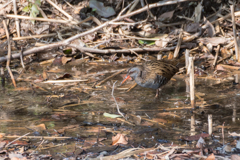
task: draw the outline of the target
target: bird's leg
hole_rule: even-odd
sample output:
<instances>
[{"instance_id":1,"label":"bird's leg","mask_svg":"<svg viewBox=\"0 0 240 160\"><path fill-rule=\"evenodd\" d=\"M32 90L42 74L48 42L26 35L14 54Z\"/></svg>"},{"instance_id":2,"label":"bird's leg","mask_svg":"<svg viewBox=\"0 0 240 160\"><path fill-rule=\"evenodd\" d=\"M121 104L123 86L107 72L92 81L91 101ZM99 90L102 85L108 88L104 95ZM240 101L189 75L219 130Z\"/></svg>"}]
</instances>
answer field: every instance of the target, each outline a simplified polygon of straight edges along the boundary
<instances>
[{"instance_id":1,"label":"bird's leg","mask_svg":"<svg viewBox=\"0 0 240 160\"><path fill-rule=\"evenodd\" d=\"M156 93L155 98L158 98L159 94L159 92L163 89L159 88L157 90L156 88Z\"/></svg>"},{"instance_id":2,"label":"bird's leg","mask_svg":"<svg viewBox=\"0 0 240 160\"><path fill-rule=\"evenodd\" d=\"M159 94L159 89L156 89L156 93L155 98L158 98Z\"/></svg>"}]
</instances>

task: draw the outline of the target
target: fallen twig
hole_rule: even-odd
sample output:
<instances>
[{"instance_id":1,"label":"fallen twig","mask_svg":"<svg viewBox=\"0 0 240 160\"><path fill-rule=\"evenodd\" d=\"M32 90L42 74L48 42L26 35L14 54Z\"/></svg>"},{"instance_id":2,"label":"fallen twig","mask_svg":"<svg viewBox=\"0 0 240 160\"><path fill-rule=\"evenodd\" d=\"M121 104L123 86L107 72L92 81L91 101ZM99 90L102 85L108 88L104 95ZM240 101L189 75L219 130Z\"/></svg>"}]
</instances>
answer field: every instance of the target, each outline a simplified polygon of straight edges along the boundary
<instances>
[{"instance_id":1,"label":"fallen twig","mask_svg":"<svg viewBox=\"0 0 240 160\"><path fill-rule=\"evenodd\" d=\"M7 138L11 138L9 137L14 138L18 137L18 138L8 143L5 147L7 147L11 144L20 139L27 136L27 135L31 133L28 133L22 136L4 136Z\"/></svg>"},{"instance_id":2,"label":"fallen twig","mask_svg":"<svg viewBox=\"0 0 240 160\"><path fill-rule=\"evenodd\" d=\"M11 70L9 66L10 66L11 56L11 47L9 34L8 29L6 23L5 19L4 21L3 19L3 25L5 30L6 36L7 34L8 49L8 56L7 54L8 60L7 61L6 68L7 68L10 75L12 81L15 88L17 87L16 84L14 77Z\"/></svg>"},{"instance_id":3,"label":"fallen twig","mask_svg":"<svg viewBox=\"0 0 240 160\"><path fill-rule=\"evenodd\" d=\"M117 110L120 115L124 118L126 119L123 114L120 110L117 102L113 94L114 92L114 88L117 81L115 82L114 83L112 89L112 96L116 104Z\"/></svg>"},{"instance_id":4,"label":"fallen twig","mask_svg":"<svg viewBox=\"0 0 240 160\"><path fill-rule=\"evenodd\" d=\"M127 69L123 69L121 70L106 78L95 85L95 86L99 86L103 83L110 79L110 78L114 77L119 74L126 70Z\"/></svg>"}]
</instances>

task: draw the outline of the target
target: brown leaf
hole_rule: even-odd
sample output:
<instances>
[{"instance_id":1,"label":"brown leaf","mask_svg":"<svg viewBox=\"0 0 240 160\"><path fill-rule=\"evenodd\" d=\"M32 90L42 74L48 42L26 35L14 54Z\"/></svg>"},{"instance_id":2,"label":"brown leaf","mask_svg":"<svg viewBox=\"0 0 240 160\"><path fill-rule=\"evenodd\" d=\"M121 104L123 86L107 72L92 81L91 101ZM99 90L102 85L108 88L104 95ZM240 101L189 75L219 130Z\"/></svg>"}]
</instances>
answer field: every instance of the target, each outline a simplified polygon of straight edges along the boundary
<instances>
[{"instance_id":1,"label":"brown leaf","mask_svg":"<svg viewBox=\"0 0 240 160\"><path fill-rule=\"evenodd\" d=\"M223 44L221 45L228 43L229 40L223 37L213 37L209 38L205 37L206 38L199 38L197 41L202 43L206 45L209 43L210 43L214 46L216 46L220 44Z\"/></svg>"},{"instance_id":2,"label":"brown leaf","mask_svg":"<svg viewBox=\"0 0 240 160\"><path fill-rule=\"evenodd\" d=\"M2 149L6 144L6 142L0 142L0 149Z\"/></svg>"},{"instance_id":3,"label":"brown leaf","mask_svg":"<svg viewBox=\"0 0 240 160\"><path fill-rule=\"evenodd\" d=\"M44 70L42 74L44 80L47 80L48 78L47 72Z\"/></svg>"},{"instance_id":4,"label":"brown leaf","mask_svg":"<svg viewBox=\"0 0 240 160\"><path fill-rule=\"evenodd\" d=\"M161 21L169 21L172 17L174 13L175 10L167 12L166 12L161 15L160 15L158 19Z\"/></svg>"},{"instance_id":5,"label":"brown leaf","mask_svg":"<svg viewBox=\"0 0 240 160\"><path fill-rule=\"evenodd\" d=\"M206 160L215 160L215 157L213 153L207 157Z\"/></svg>"},{"instance_id":6,"label":"brown leaf","mask_svg":"<svg viewBox=\"0 0 240 160\"><path fill-rule=\"evenodd\" d=\"M166 47L167 44L169 44L167 43L171 41L171 38L167 37L165 38L161 38L155 41L155 45L161 47Z\"/></svg>"},{"instance_id":7,"label":"brown leaf","mask_svg":"<svg viewBox=\"0 0 240 160\"><path fill-rule=\"evenodd\" d=\"M231 156L231 160L239 160L240 158L240 156L236 154L232 155Z\"/></svg>"},{"instance_id":8,"label":"brown leaf","mask_svg":"<svg viewBox=\"0 0 240 160\"><path fill-rule=\"evenodd\" d=\"M206 20L205 16L204 18L205 24L201 27L204 29L206 29L207 33L207 34L209 37L213 37L215 34L216 33L215 30L214 26L207 20Z\"/></svg>"},{"instance_id":9,"label":"brown leaf","mask_svg":"<svg viewBox=\"0 0 240 160\"><path fill-rule=\"evenodd\" d=\"M72 57L64 57L66 56L62 57L61 61L62 59L62 64L65 65L66 63L72 59Z\"/></svg>"},{"instance_id":10,"label":"brown leaf","mask_svg":"<svg viewBox=\"0 0 240 160\"><path fill-rule=\"evenodd\" d=\"M159 118L153 118L152 120L157 122L160 123L167 123L167 121L163 119Z\"/></svg>"},{"instance_id":11,"label":"brown leaf","mask_svg":"<svg viewBox=\"0 0 240 160\"><path fill-rule=\"evenodd\" d=\"M189 23L186 27L186 32L194 33L197 32L200 27L199 23Z\"/></svg>"},{"instance_id":12,"label":"brown leaf","mask_svg":"<svg viewBox=\"0 0 240 160\"><path fill-rule=\"evenodd\" d=\"M224 71L226 70L222 67L224 66L218 65L216 66L216 70L223 71Z\"/></svg>"},{"instance_id":13,"label":"brown leaf","mask_svg":"<svg viewBox=\"0 0 240 160\"><path fill-rule=\"evenodd\" d=\"M46 130L46 128L45 124L40 124L36 126L39 130Z\"/></svg>"},{"instance_id":14,"label":"brown leaf","mask_svg":"<svg viewBox=\"0 0 240 160\"><path fill-rule=\"evenodd\" d=\"M182 139L190 141L196 140L199 140L200 137L204 138L209 136L210 135L206 133L202 133L197 135L191 136L187 136Z\"/></svg>"},{"instance_id":15,"label":"brown leaf","mask_svg":"<svg viewBox=\"0 0 240 160\"><path fill-rule=\"evenodd\" d=\"M153 122L145 121L141 123L141 126L145 126L150 127L148 126L153 126L155 124Z\"/></svg>"},{"instance_id":16,"label":"brown leaf","mask_svg":"<svg viewBox=\"0 0 240 160\"><path fill-rule=\"evenodd\" d=\"M201 148L205 143L204 139L201 137L200 137L196 145L197 148Z\"/></svg>"},{"instance_id":17,"label":"brown leaf","mask_svg":"<svg viewBox=\"0 0 240 160\"><path fill-rule=\"evenodd\" d=\"M54 65L62 65L62 57L56 57L52 63Z\"/></svg>"},{"instance_id":18,"label":"brown leaf","mask_svg":"<svg viewBox=\"0 0 240 160\"><path fill-rule=\"evenodd\" d=\"M1 15L5 15L5 14L10 12L11 10L12 12L12 5L7 5L6 7L2 8L3 4L0 4L0 9L1 7L0 14Z\"/></svg>"},{"instance_id":19,"label":"brown leaf","mask_svg":"<svg viewBox=\"0 0 240 160\"><path fill-rule=\"evenodd\" d=\"M72 75L67 73L64 74L64 75L56 79L57 80L62 80L63 79L72 77Z\"/></svg>"},{"instance_id":20,"label":"brown leaf","mask_svg":"<svg viewBox=\"0 0 240 160\"><path fill-rule=\"evenodd\" d=\"M124 136L126 135L121 134L117 134L117 135L112 137L112 145L123 144L128 144L128 138Z\"/></svg>"},{"instance_id":21,"label":"brown leaf","mask_svg":"<svg viewBox=\"0 0 240 160\"><path fill-rule=\"evenodd\" d=\"M0 28L0 36L6 35L5 34L5 32L4 28Z\"/></svg>"}]
</instances>

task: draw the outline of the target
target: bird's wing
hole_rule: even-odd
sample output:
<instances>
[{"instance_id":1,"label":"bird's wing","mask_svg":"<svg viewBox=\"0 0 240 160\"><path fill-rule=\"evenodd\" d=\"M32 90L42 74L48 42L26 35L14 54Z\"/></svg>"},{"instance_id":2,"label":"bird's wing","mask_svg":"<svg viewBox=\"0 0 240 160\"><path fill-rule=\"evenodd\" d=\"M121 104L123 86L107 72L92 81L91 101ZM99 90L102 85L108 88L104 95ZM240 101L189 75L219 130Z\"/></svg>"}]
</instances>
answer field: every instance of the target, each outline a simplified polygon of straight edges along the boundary
<instances>
[{"instance_id":1,"label":"bird's wing","mask_svg":"<svg viewBox=\"0 0 240 160\"><path fill-rule=\"evenodd\" d=\"M145 72L145 76L150 77L157 80L158 82L158 79L164 77L168 80L170 80L179 70L179 68L171 63L165 60L163 61L159 60L161 61L147 61L144 65L144 69L146 73Z\"/></svg>"}]
</instances>

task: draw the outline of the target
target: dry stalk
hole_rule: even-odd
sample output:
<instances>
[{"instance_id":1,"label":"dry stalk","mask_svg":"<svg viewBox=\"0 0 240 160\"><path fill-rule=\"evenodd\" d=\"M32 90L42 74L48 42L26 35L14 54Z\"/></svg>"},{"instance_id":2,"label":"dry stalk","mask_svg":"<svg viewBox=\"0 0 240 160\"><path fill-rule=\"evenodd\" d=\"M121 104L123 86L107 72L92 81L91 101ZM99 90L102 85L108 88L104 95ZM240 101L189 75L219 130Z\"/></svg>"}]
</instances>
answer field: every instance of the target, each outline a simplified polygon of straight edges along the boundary
<instances>
[{"instance_id":1,"label":"dry stalk","mask_svg":"<svg viewBox=\"0 0 240 160\"><path fill-rule=\"evenodd\" d=\"M214 24L218 22L222 21L231 17L231 13L230 13L226 15L210 23ZM236 17L237 16L240 16L240 11L238 11L234 13Z\"/></svg>"},{"instance_id":2,"label":"dry stalk","mask_svg":"<svg viewBox=\"0 0 240 160\"><path fill-rule=\"evenodd\" d=\"M240 52L239 49L237 36L236 33L236 25L235 20L234 9L234 5L232 5L230 6L231 10L232 21L233 31L234 37L235 49L236 59L239 63L240 61L240 54L239 56Z\"/></svg>"},{"instance_id":3,"label":"dry stalk","mask_svg":"<svg viewBox=\"0 0 240 160\"><path fill-rule=\"evenodd\" d=\"M30 132L22 136L18 136L18 138L8 143L5 147L6 148L11 144L20 139L27 136L29 133L30 135ZM4 136L8 138L10 137L8 136ZM12 137L13 137L13 136L12 135ZM15 135L15 137L16 137L16 136ZM34 136L33 135L33 137L34 137Z\"/></svg>"},{"instance_id":4,"label":"dry stalk","mask_svg":"<svg viewBox=\"0 0 240 160\"><path fill-rule=\"evenodd\" d=\"M130 91L137 86L137 83L136 83L130 87L126 92L129 92Z\"/></svg>"},{"instance_id":5,"label":"dry stalk","mask_svg":"<svg viewBox=\"0 0 240 160\"><path fill-rule=\"evenodd\" d=\"M69 20L65 20L53 19L40 18L34 17L36 18L32 17L26 16L15 15L7 14L6 17L9 18L13 18L26 19L30 20L43 21L47 22L60 23L76 24L78 24L78 22L73 21Z\"/></svg>"},{"instance_id":6,"label":"dry stalk","mask_svg":"<svg viewBox=\"0 0 240 160\"><path fill-rule=\"evenodd\" d=\"M15 19L16 24L17 36L20 37L20 33L19 20L20 19L16 18ZM17 7L16 0L13 0L13 2L14 14L17 15Z\"/></svg>"},{"instance_id":7,"label":"dry stalk","mask_svg":"<svg viewBox=\"0 0 240 160\"><path fill-rule=\"evenodd\" d=\"M224 127L225 121L222 126L222 132L223 144L221 145L224 145Z\"/></svg>"},{"instance_id":8,"label":"dry stalk","mask_svg":"<svg viewBox=\"0 0 240 160\"><path fill-rule=\"evenodd\" d=\"M190 128L191 134L191 135L195 135L195 129L196 131L195 126L195 113L193 113L193 115L191 117L191 121L190 125L191 129Z\"/></svg>"},{"instance_id":9,"label":"dry stalk","mask_svg":"<svg viewBox=\"0 0 240 160\"><path fill-rule=\"evenodd\" d=\"M211 135L212 133L212 114L209 114L208 117L208 134Z\"/></svg>"},{"instance_id":10,"label":"dry stalk","mask_svg":"<svg viewBox=\"0 0 240 160\"><path fill-rule=\"evenodd\" d=\"M54 48L62 45L65 46L70 44L70 42L76 39L87 35L97 31L109 25L109 23L118 21L131 16L135 15L152 8L168 5L178 4L178 3L190 1L191 0L178 0L174 1L166 1L155 3L149 5L132 12L128 14L123 15L119 14L115 19L106 22L101 25L82 33L78 34L67 39L63 41L54 43L55 44L50 44L45 46L37 47L35 47L26 51L24 51L23 55L27 55L31 54L45 50ZM25 16L6 15L6 17L12 18L16 18L36 20L47 21L51 21L51 19L39 18L33 18ZM53 22L57 22L74 24L78 24L83 23L83 21L80 22L79 23L74 21L57 20L53 20ZM0 60L0 62L8 60L5 58L7 57L1 57ZM20 53L17 54L12 57L19 57L20 55ZM85 22L89 20L88 18L84 20L84 22ZM158 51L160 50L162 49L158 49Z\"/></svg>"},{"instance_id":11,"label":"dry stalk","mask_svg":"<svg viewBox=\"0 0 240 160\"><path fill-rule=\"evenodd\" d=\"M133 10L134 10L137 5L139 2L139 0L134 0L134 2L130 9L129 9L127 13L129 13Z\"/></svg>"},{"instance_id":12,"label":"dry stalk","mask_svg":"<svg viewBox=\"0 0 240 160\"><path fill-rule=\"evenodd\" d=\"M178 38L178 42L174 52L174 58L178 57L179 51L181 46L183 35L183 25L182 25L180 33Z\"/></svg>"},{"instance_id":13,"label":"dry stalk","mask_svg":"<svg viewBox=\"0 0 240 160\"><path fill-rule=\"evenodd\" d=\"M193 57L189 57L189 65L190 67L191 65L189 74L190 78L190 92L191 106L193 108L195 108L195 94L194 87L195 89L194 78L194 59Z\"/></svg>"},{"instance_id":14,"label":"dry stalk","mask_svg":"<svg viewBox=\"0 0 240 160\"><path fill-rule=\"evenodd\" d=\"M150 61L148 60L144 58L143 58L136 53L136 52L131 49L128 49L132 52L130 53L133 53L139 58L145 61Z\"/></svg>"},{"instance_id":15,"label":"dry stalk","mask_svg":"<svg viewBox=\"0 0 240 160\"><path fill-rule=\"evenodd\" d=\"M52 6L58 10L67 17L71 20L73 20L73 17L63 10L50 0L47 0L48 3L52 5Z\"/></svg>"},{"instance_id":16,"label":"dry stalk","mask_svg":"<svg viewBox=\"0 0 240 160\"><path fill-rule=\"evenodd\" d=\"M2 6L1 5L0 10L5 7L11 3L12 3L12 0L10 0L10 1L6 3Z\"/></svg>"},{"instance_id":17,"label":"dry stalk","mask_svg":"<svg viewBox=\"0 0 240 160\"><path fill-rule=\"evenodd\" d=\"M220 50L220 45L218 45L217 48L215 58L213 63L213 67L217 66L216 65L216 64Z\"/></svg>"},{"instance_id":18,"label":"dry stalk","mask_svg":"<svg viewBox=\"0 0 240 160\"><path fill-rule=\"evenodd\" d=\"M51 136L53 137L45 136L25 136L29 134L31 133L29 133L27 134L26 134L22 136L3 136L6 138L15 138L19 137L19 138L11 142L13 142L17 140L22 138L23 137L27 138L40 139L69 139L73 137L61 137Z\"/></svg>"},{"instance_id":19,"label":"dry stalk","mask_svg":"<svg viewBox=\"0 0 240 160\"><path fill-rule=\"evenodd\" d=\"M15 88L17 87L16 84L14 77L11 70L9 66L10 65L11 57L11 47L9 35L8 29L6 23L5 19L4 21L3 19L3 23L6 35L7 35L8 47L8 58L6 68L7 68L9 73L11 77L11 79Z\"/></svg>"},{"instance_id":20,"label":"dry stalk","mask_svg":"<svg viewBox=\"0 0 240 160\"><path fill-rule=\"evenodd\" d=\"M115 98L113 92L114 94L114 88L117 81L115 82L114 83L112 89L112 96L116 104L117 110L120 115L124 118L126 119L123 114L120 110L117 102Z\"/></svg>"},{"instance_id":21,"label":"dry stalk","mask_svg":"<svg viewBox=\"0 0 240 160\"><path fill-rule=\"evenodd\" d=\"M121 73L125 71L127 69L123 69L115 73L108 77L96 84L96 86L99 86L103 83L112 78Z\"/></svg>"},{"instance_id":22,"label":"dry stalk","mask_svg":"<svg viewBox=\"0 0 240 160\"><path fill-rule=\"evenodd\" d=\"M23 66L23 70L25 68L23 60L23 47L21 47L21 52L19 53L21 53L20 57L22 68Z\"/></svg>"}]
</instances>

